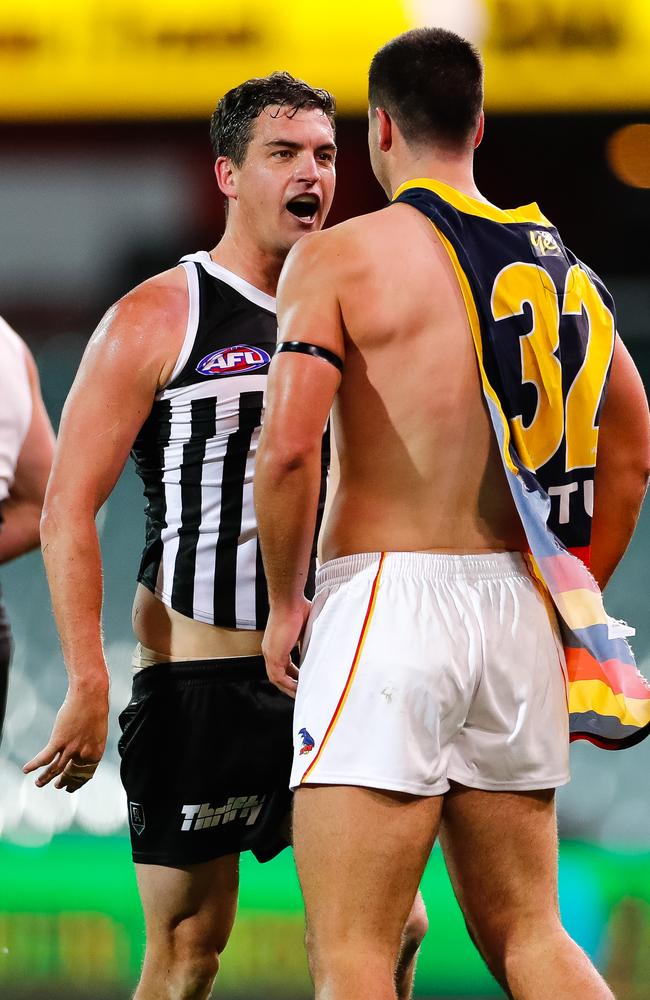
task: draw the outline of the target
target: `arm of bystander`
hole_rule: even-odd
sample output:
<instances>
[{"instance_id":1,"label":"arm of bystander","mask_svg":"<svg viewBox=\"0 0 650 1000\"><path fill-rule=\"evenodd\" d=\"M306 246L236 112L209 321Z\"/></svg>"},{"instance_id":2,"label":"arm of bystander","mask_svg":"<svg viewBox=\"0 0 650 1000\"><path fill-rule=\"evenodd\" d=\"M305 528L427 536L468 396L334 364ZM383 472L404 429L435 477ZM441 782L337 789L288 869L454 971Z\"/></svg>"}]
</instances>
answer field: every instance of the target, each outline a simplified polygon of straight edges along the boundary
<instances>
[{"instance_id":1,"label":"arm of bystander","mask_svg":"<svg viewBox=\"0 0 650 1000\"><path fill-rule=\"evenodd\" d=\"M28 348L24 346L25 361L31 394L32 410L29 427L19 454L9 495L2 505L2 529L0 533L0 563L5 563L39 546L39 524L48 476L51 468L54 445L54 433L41 396L38 374L34 360Z\"/></svg>"}]
</instances>

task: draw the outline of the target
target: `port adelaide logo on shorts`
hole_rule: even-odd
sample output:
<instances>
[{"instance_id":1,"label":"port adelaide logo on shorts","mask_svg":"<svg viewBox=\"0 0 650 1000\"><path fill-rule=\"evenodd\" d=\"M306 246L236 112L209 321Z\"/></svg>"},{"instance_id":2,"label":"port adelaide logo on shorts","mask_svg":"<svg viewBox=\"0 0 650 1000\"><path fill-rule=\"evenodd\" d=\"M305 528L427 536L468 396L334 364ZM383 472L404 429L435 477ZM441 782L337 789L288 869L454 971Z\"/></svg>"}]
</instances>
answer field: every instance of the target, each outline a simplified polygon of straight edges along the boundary
<instances>
[{"instance_id":1,"label":"port adelaide logo on shorts","mask_svg":"<svg viewBox=\"0 0 650 1000\"><path fill-rule=\"evenodd\" d=\"M221 349L204 357L196 367L197 373L208 377L212 376L241 374L261 368L269 364L271 359L270 355L263 349L241 344Z\"/></svg>"},{"instance_id":2,"label":"port adelaide logo on shorts","mask_svg":"<svg viewBox=\"0 0 650 1000\"><path fill-rule=\"evenodd\" d=\"M145 816L143 807L141 804L130 801L129 804L129 814L131 826L138 835L141 835L145 828Z\"/></svg>"}]
</instances>

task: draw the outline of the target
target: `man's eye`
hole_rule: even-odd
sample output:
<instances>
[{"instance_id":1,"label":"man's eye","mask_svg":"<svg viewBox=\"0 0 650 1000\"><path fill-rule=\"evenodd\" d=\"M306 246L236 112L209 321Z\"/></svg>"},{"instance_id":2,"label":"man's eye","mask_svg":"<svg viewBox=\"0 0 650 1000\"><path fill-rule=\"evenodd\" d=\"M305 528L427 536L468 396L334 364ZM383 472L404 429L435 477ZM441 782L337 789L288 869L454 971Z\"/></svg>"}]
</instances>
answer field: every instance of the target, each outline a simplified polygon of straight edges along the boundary
<instances>
[{"instance_id":1,"label":"man's eye","mask_svg":"<svg viewBox=\"0 0 650 1000\"><path fill-rule=\"evenodd\" d=\"M272 155L278 158L284 158L284 159L288 158L292 155L290 150L285 149L283 150L279 150L275 151Z\"/></svg>"},{"instance_id":2,"label":"man's eye","mask_svg":"<svg viewBox=\"0 0 650 1000\"><path fill-rule=\"evenodd\" d=\"M319 154L321 160L326 162L333 163L334 161L334 154L329 152L326 152Z\"/></svg>"}]
</instances>

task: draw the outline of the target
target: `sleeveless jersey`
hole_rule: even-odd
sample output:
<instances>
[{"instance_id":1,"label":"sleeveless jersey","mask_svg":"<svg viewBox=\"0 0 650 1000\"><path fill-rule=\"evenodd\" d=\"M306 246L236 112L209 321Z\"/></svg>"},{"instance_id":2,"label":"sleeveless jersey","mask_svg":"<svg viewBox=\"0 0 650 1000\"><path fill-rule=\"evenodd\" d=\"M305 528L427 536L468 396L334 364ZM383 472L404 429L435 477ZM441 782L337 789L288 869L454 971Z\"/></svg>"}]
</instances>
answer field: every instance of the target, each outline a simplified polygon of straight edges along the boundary
<instances>
[{"instance_id":1,"label":"sleeveless jersey","mask_svg":"<svg viewBox=\"0 0 650 1000\"><path fill-rule=\"evenodd\" d=\"M4 320L0 317L0 503L8 497L14 478L16 464L31 422L32 412L32 398L23 344L20 338Z\"/></svg>"},{"instance_id":2,"label":"sleeveless jersey","mask_svg":"<svg viewBox=\"0 0 650 1000\"><path fill-rule=\"evenodd\" d=\"M507 212L470 198L440 182L419 178L400 186L393 200L414 206L430 219L453 264L462 291L476 351L486 403L500 447L505 471L528 541L530 569L552 597L558 615L567 661L571 739L584 739L611 750L633 745L650 734L650 686L636 669L633 654L625 638L634 631L606 614L598 587L588 569L600 414L607 386L616 333L614 300L599 277L565 248L557 231L534 204Z\"/></svg>"},{"instance_id":3,"label":"sleeveless jersey","mask_svg":"<svg viewBox=\"0 0 650 1000\"><path fill-rule=\"evenodd\" d=\"M193 619L228 628L264 629L268 615L268 594L259 545L253 502L253 479L255 456L263 418L268 367L278 339L274 299L214 262L205 250L181 259L188 281L189 309L185 340L168 385L156 395L151 413L138 434L131 452L146 495L146 541L137 579L169 607ZM313 595L315 552L306 593ZM323 500L328 457L324 447Z\"/></svg>"}]
</instances>

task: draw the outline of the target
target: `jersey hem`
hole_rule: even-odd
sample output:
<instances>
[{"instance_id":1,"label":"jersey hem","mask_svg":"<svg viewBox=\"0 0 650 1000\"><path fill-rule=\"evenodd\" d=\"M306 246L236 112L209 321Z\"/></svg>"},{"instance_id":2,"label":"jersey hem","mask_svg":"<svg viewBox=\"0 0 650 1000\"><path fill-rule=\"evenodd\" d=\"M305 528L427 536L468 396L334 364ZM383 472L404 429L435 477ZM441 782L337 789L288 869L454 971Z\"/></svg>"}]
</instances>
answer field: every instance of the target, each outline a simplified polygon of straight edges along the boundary
<instances>
[{"instance_id":1,"label":"jersey hem","mask_svg":"<svg viewBox=\"0 0 650 1000\"><path fill-rule=\"evenodd\" d=\"M236 619L234 624L230 621L222 621L207 613L194 608L189 609L177 603L173 603L171 594L151 585L148 581L138 576L136 581L143 586L166 606L188 618L218 627L239 629L250 631L259 631L263 630L255 621L243 619Z\"/></svg>"}]
</instances>

